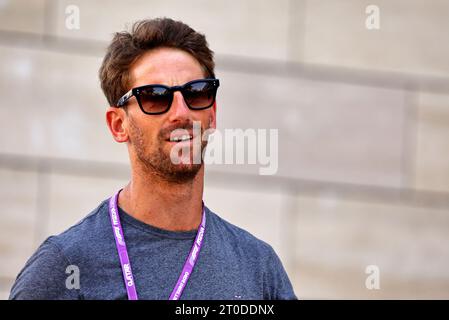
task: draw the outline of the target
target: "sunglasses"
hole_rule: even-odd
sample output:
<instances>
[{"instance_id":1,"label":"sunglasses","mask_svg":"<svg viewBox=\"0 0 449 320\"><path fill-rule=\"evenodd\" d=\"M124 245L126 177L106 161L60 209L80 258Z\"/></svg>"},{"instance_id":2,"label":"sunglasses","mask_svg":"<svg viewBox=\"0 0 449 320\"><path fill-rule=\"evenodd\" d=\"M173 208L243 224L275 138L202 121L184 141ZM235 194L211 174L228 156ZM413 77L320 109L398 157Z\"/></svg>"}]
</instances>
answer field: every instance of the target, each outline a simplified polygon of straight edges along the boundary
<instances>
[{"instance_id":1,"label":"sunglasses","mask_svg":"<svg viewBox=\"0 0 449 320\"><path fill-rule=\"evenodd\" d=\"M123 107L132 96L135 97L141 110L146 114L154 115L166 113L170 108L172 103L175 91L180 91L189 109L194 110L201 110L209 108L214 104L217 90L219 86L219 79L206 78L208 79L201 79L188 82L181 86L175 86L169 87L164 85L156 84L146 85L134 88L129 91L118 100L117 107Z\"/></svg>"}]
</instances>

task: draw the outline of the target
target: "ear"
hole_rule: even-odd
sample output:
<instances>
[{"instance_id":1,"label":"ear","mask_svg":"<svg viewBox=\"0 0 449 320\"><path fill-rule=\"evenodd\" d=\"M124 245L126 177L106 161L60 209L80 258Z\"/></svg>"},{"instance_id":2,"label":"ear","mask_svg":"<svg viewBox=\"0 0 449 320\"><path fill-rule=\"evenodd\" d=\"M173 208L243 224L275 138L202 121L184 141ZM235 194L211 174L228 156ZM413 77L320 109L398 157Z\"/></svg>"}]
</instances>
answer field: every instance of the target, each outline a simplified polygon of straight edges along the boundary
<instances>
[{"instance_id":1,"label":"ear","mask_svg":"<svg viewBox=\"0 0 449 320\"><path fill-rule=\"evenodd\" d=\"M106 112L106 121L110 131L115 141L120 143L127 142L129 138L127 130L127 116L125 111L121 108L113 107L109 107Z\"/></svg>"}]
</instances>

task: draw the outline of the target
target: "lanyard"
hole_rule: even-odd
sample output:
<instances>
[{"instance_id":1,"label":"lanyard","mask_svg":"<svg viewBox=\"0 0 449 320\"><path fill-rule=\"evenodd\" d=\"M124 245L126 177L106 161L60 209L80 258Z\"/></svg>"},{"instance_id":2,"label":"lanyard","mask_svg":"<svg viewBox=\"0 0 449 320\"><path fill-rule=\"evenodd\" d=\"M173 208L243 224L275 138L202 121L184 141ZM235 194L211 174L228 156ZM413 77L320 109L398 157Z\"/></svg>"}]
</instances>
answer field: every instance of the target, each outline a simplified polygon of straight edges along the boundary
<instances>
[{"instance_id":1,"label":"lanyard","mask_svg":"<svg viewBox=\"0 0 449 320\"><path fill-rule=\"evenodd\" d=\"M121 266L123 277L129 300L138 300L134 279L124 237L123 229L119 217L117 205L120 189L109 200L109 214ZM189 279L195 265L202 246L203 238L205 232L206 222L206 217L203 204L202 220L198 229L196 237L178 280L168 300L178 300L180 297Z\"/></svg>"}]
</instances>

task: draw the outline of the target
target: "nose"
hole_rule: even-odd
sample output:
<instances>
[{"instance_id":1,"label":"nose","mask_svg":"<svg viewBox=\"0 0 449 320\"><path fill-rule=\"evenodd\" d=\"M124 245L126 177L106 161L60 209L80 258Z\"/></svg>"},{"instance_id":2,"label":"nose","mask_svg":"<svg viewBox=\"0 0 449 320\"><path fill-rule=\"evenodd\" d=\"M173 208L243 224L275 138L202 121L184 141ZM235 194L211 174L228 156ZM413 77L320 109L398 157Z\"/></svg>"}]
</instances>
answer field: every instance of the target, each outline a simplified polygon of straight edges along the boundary
<instances>
[{"instance_id":1,"label":"nose","mask_svg":"<svg viewBox=\"0 0 449 320\"><path fill-rule=\"evenodd\" d=\"M169 111L169 120L172 121L176 121L188 119L190 118L190 110L187 105L181 93L182 92L176 91L174 94L173 100Z\"/></svg>"}]
</instances>

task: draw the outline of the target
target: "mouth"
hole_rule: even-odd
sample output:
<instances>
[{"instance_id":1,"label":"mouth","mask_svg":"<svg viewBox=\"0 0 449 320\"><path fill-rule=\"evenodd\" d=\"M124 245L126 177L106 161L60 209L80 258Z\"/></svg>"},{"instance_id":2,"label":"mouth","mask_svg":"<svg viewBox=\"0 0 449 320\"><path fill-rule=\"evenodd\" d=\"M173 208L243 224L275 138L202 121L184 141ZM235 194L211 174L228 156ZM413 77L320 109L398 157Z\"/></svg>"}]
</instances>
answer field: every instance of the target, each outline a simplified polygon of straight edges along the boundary
<instances>
[{"instance_id":1,"label":"mouth","mask_svg":"<svg viewBox=\"0 0 449 320\"><path fill-rule=\"evenodd\" d=\"M167 139L166 140L166 141L174 143L184 142L193 140L193 136L189 134L187 135L183 135L173 136Z\"/></svg>"}]
</instances>

